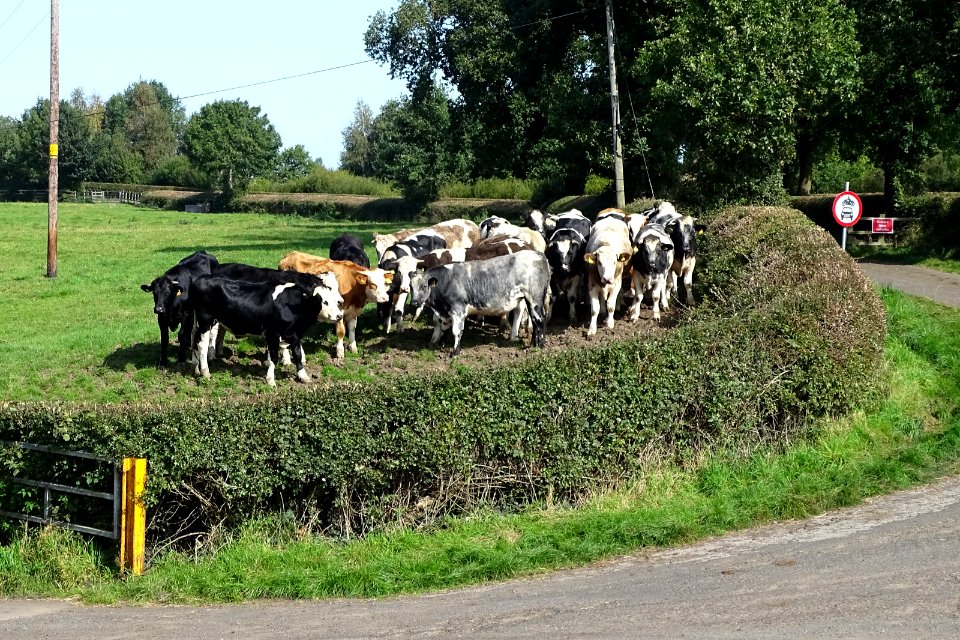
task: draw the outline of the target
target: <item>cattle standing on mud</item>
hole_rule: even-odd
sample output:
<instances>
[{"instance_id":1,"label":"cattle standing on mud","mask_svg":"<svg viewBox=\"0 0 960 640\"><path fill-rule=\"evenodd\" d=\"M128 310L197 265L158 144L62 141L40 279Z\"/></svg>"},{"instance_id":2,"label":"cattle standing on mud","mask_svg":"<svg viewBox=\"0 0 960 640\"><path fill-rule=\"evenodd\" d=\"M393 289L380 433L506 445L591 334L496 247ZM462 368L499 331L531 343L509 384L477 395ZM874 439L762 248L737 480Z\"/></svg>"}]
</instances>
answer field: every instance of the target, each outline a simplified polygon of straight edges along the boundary
<instances>
[{"instance_id":1,"label":"cattle standing on mud","mask_svg":"<svg viewBox=\"0 0 960 640\"><path fill-rule=\"evenodd\" d=\"M632 241L636 251L630 262L633 273L633 286L636 297L629 313L631 321L638 321L645 293L650 295L654 320L660 321L660 308L669 309L669 290L667 278L674 260L674 249L672 241L664 228L658 224L646 224Z\"/></svg>"},{"instance_id":2,"label":"cattle standing on mud","mask_svg":"<svg viewBox=\"0 0 960 640\"><path fill-rule=\"evenodd\" d=\"M210 377L207 359L210 344L216 342L218 332L228 329L236 336L251 335L264 336L267 344L267 384L275 386L274 365L279 361L281 340L289 345L296 361L298 380L309 383L301 341L307 330L320 319L338 321L342 316L342 301L335 278L331 275L319 277L300 273L295 282L281 283L237 281L217 275L200 276L193 283L194 294L192 303L196 313L197 333L195 340L196 374L206 378Z\"/></svg>"},{"instance_id":3,"label":"cattle standing on mud","mask_svg":"<svg viewBox=\"0 0 960 640\"><path fill-rule=\"evenodd\" d=\"M569 307L569 322L577 322L577 304L582 277L585 273L584 255L586 246L592 227L591 221L576 209L565 213L550 218L553 230L548 241L545 254L552 269L551 290L554 300L561 296L566 297Z\"/></svg>"},{"instance_id":4,"label":"cattle standing on mud","mask_svg":"<svg viewBox=\"0 0 960 640\"><path fill-rule=\"evenodd\" d=\"M410 236L386 249L380 259L379 267L385 270L394 272L396 276L389 293L389 306L378 310L379 314L386 317L386 333L390 332L394 321L396 321L398 331L402 331L402 325L404 309L409 290L409 281L403 278L403 274L415 268L417 260L430 252L447 248L446 239L431 229L427 229Z\"/></svg>"},{"instance_id":5,"label":"cattle standing on mud","mask_svg":"<svg viewBox=\"0 0 960 640\"><path fill-rule=\"evenodd\" d=\"M335 362L342 363L344 358L344 337L348 339L347 347L352 352L357 352L356 335L357 319L363 307L369 303L383 303L389 300L388 287L394 275L381 269L363 269L351 262L332 260L300 252L294 251L283 258L279 265L280 269L315 274L331 273L335 274L343 301L343 317L336 322L337 341Z\"/></svg>"},{"instance_id":6,"label":"cattle standing on mud","mask_svg":"<svg viewBox=\"0 0 960 640\"><path fill-rule=\"evenodd\" d=\"M436 345L447 328L452 329L454 343L451 356L459 355L466 316L472 315L501 317L525 304L533 325L532 346L544 347L545 343L545 301L549 286L549 266L544 255L535 251L524 251L483 260L439 266L414 275L412 285L412 301L415 306L426 305L436 313L435 328L429 344ZM516 313L509 339L516 340L519 333L520 314Z\"/></svg>"},{"instance_id":7,"label":"cattle standing on mud","mask_svg":"<svg viewBox=\"0 0 960 640\"><path fill-rule=\"evenodd\" d=\"M154 313L156 314L161 336L160 356L156 366L165 367L168 361L169 331L179 329L177 363L185 363L187 351L191 346L194 321L193 310L189 302L192 282L199 276L209 274L218 266L217 258L203 251L199 251L188 256L149 284L140 285L143 291L152 293L154 301Z\"/></svg>"},{"instance_id":8,"label":"cattle standing on mud","mask_svg":"<svg viewBox=\"0 0 960 640\"><path fill-rule=\"evenodd\" d=\"M692 283L696 263L697 247L695 219L690 216L684 216L674 222L670 233L674 248L674 253L669 285L671 291L679 300L678 279L682 278L685 290L687 306L694 306L695 302Z\"/></svg>"},{"instance_id":9,"label":"cattle standing on mud","mask_svg":"<svg viewBox=\"0 0 960 640\"><path fill-rule=\"evenodd\" d=\"M591 231L584 254L588 282L591 316L587 336L596 335L599 314L603 306L606 310L606 327L612 329L615 323L614 314L622 284L624 267L632 253L625 213L617 209L606 209L599 213Z\"/></svg>"}]
</instances>

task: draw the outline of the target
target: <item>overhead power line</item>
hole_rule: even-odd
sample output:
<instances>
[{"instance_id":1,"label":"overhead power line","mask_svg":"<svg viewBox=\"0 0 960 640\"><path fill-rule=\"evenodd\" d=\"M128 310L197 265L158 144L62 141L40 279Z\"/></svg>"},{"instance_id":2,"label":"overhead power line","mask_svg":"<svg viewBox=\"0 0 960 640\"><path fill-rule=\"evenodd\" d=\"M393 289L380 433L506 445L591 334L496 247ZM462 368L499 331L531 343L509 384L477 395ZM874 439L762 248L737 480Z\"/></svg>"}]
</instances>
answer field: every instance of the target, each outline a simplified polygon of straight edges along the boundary
<instances>
[{"instance_id":1,"label":"overhead power line","mask_svg":"<svg viewBox=\"0 0 960 640\"><path fill-rule=\"evenodd\" d=\"M17 6L0 25L0 29L2 29L24 3L27 0L22 0Z\"/></svg>"},{"instance_id":2,"label":"overhead power line","mask_svg":"<svg viewBox=\"0 0 960 640\"><path fill-rule=\"evenodd\" d=\"M19 43L12 48L0 61L0 65L4 62L20 47L41 24L48 19L50 14L47 11L40 19L30 30Z\"/></svg>"}]
</instances>

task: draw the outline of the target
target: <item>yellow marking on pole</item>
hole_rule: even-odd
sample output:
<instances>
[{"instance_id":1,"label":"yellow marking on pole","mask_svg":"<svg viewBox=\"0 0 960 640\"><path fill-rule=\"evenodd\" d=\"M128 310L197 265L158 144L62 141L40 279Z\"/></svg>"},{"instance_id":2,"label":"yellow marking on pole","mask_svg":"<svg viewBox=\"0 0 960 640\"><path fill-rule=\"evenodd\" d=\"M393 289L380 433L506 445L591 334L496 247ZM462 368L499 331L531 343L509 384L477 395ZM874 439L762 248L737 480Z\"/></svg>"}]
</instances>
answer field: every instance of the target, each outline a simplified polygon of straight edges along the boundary
<instances>
[{"instance_id":1,"label":"yellow marking on pole","mask_svg":"<svg viewBox=\"0 0 960 640\"><path fill-rule=\"evenodd\" d=\"M57 158L58 156L58 152L59 148L58 144L50 144L49 147L49 157L52 158Z\"/></svg>"},{"instance_id":2,"label":"yellow marking on pole","mask_svg":"<svg viewBox=\"0 0 960 640\"><path fill-rule=\"evenodd\" d=\"M146 478L146 458L123 458L120 557L120 567L122 572L129 571L136 575L141 575L144 569L145 531L145 511L143 500Z\"/></svg>"}]
</instances>

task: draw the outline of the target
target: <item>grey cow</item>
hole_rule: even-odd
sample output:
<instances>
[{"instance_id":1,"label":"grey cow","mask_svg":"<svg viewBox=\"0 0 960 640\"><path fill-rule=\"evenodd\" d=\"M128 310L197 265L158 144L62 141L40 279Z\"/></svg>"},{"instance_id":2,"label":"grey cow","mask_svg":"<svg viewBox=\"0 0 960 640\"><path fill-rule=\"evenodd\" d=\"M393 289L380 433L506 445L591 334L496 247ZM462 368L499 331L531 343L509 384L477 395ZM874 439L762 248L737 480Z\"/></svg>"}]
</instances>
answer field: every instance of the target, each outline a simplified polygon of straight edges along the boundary
<instances>
[{"instance_id":1,"label":"grey cow","mask_svg":"<svg viewBox=\"0 0 960 640\"><path fill-rule=\"evenodd\" d=\"M411 284L412 303L415 307L425 304L436 313L436 322L430 344L436 346L446 329L452 329L454 342L452 356L460 354L465 320L468 315L491 316L502 316L526 304L533 325L532 346L544 347L545 343L545 303L550 283L550 270L546 257L537 251L523 251L517 253L476 261L443 265L414 274ZM516 313L512 324L510 338L515 341L519 333L520 314Z\"/></svg>"}]
</instances>

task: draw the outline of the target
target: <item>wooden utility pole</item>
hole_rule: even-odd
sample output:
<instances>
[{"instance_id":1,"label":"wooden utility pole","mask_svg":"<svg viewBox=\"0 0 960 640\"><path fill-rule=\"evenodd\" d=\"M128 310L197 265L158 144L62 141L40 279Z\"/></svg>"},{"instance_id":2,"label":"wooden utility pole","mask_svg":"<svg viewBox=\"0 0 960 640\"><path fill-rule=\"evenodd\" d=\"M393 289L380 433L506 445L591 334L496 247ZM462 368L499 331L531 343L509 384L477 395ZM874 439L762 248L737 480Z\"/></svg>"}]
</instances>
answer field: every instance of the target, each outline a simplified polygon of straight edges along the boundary
<instances>
[{"instance_id":1,"label":"wooden utility pole","mask_svg":"<svg viewBox=\"0 0 960 640\"><path fill-rule=\"evenodd\" d=\"M51 0L51 38L50 61L50 116L48 194L48 224L47 277L54 279L57 275L57 243L58 191L58 141L59 119L59 0Z\"/></svg>"},{"instance_id":2,"label":"wooden utility pole","mask_svg":"<svg viewBox=\"0 0 960 640\"><path fill-rule=\"evenodd\" d=\"M611 99L614 159L614 183L616 195L616 208L625 208L625 195L623 169L623 160L620 136L620 119L619 98L616 75L614 32L614 25L612 9L612 0L606 0L606 19L608 51Z\"/></svg>"}]
</instances>

